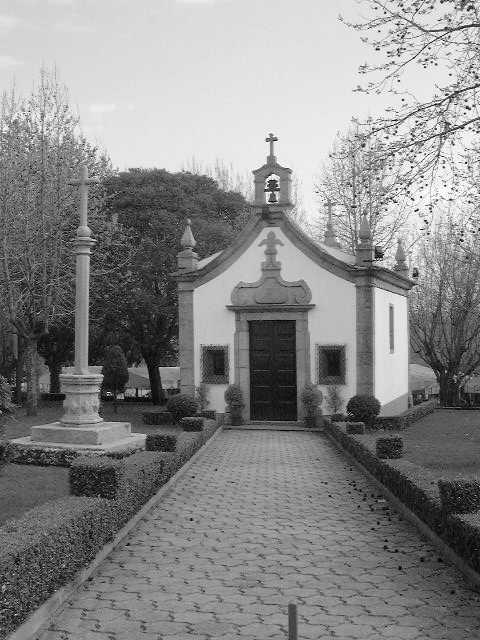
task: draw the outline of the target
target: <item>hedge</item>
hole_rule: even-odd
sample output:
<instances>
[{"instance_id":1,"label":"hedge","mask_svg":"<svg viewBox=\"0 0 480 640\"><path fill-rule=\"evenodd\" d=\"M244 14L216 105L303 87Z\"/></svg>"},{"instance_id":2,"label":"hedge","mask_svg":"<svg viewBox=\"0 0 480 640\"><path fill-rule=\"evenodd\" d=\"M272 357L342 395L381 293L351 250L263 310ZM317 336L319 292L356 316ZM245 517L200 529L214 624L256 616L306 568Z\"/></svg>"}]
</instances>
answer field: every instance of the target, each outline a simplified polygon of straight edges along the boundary
<instances>
[{"instance_id":1,"label":"hedge","mask_svg":"<svg viewBox=\"0 0 480 640\"><path fill-rule=\"evenodd\" d=\"M455 479L439 479L438 484L440 493L440 497L443 509L449 513L471 513L480 510L480 483L478 479L472 478L459 478Z\"/></svg>"},{"instance_id":2,"label":"hedge","mask_svg":"<svg viewBox=\"0 0 480 640\"><path fill-rule=\"evenodd\" d=\"M145 444L145 449L148 451L165 451L169 452L175 450L177 442L177 436L174 434L147 434Z\"/></svg>"},{"instance_id":3,"label":"hedge","mask_svg":"<svg viewBox=\"0 0 480 640\"><path fill-rule=\"evenodd\" d=\"M427 415L433 412L437 405L435 400L424 402L409 409L402 414L394 416L380 416L376 418L375 428L378 429L397 431L403 430Z\"/></svg>"},{"instance_id":4,"label":"hedge","mask_svg":"<svg viewBox=\"0 0 480 640\"><path fill-rule=\"evenodd\" d=\"M363 422L346 422L346 432L350 434L361 434L365 433L365 423Z\"/></svg>"},{"instance_id":5,"label":"hedge","mask_svg":"<svg viewBox=\"0 0 480 640\"><path fill-rule=\"evenodd\" d=\"M399 437L384 437L376 439L376 454L379 458L384 459L392 459L401 458L403 453L403 440Z\"/></svg>"},{"instance_id":6,"label":"hedge","mask_svg":"<svg viewBox=\"0 0 480 640\"><path fill-rule=\"evenodd\" d=\"M151 410L149 411L142 412L142 419L144 424L151 425L156 425L173 424L174 420L172 415L169 411L165 410Z\"/></svg>"},{"instance_id":7,"label":"hedge","mask_svg":"<svg viewBox=\"0 0 480 640\"><path fill-rule=\"evenodd\" d=\"M85 453L77 450L65 448L59 449L41 449L33 447L24 447L8 441L0 441L0 459L10 463L41 466L51 466L70 467L73 461L79 457L85 455ZM138 446L129 450L114 452L110 452L92 451L90 455L97 457L101 456L114 459L122 459L139 450Z\"/></svg>"},{"instance_id":8,"label":"hedge","mask_svg":"<svg viewBox=\"0 0 480 640\"><path fill-rule=\"evenodd\" d=\"M88 565L105 544L111 542L117 533L175 472L214 434L218 427L213 421L207 421L203 432L179 433L175 452L140 451L118 461L106 456L84 455L72 462L70 473L72 490L89 496L71 496L51 501L28 511L18 519L6 522L0 529L0 640L15 629L57 590L73 579L77 572ZM109 497L94 497L102 494Z\"/></svg>"},{"instance_id":9,"label":"hedge","mask_svg":"<svg viewBox=\"0 0 480 640\"><path fill-rule=\"evenodd\" d=\"M424 522L476 571L480 573L480 510L473 513L454 515L448 513L442 506L439 488L436 477L431 471L402 459L388 461L379 459L367 443L363 443L359 435L347 435L339 425L333 423L325 425L325 431L358 461L416 515Z\"/></svg>"},{"instance_id":10,"label":"hedge","mask_svg":"<svg viewBox=\"0 0 480 640\"><path fill-rule=\"evenodd\" d=\"M199 416L193 416L191 417L185 417L181 418L180 423L181 428L185 431L203 431L204 418Z\"/></svg>"},{"instance_id":11,"label":"hedge","mask_svg":"<svg viewBox=\"0 0 480 640\"><path fill-rule=\"evenodd\" d=\"M3 638L12 631L57 590L74 578L75 574L91 561L102 547L113 539L118 528L117 517L111 502L105 499L66 497L48 502L29 511L16 520L10 520L0 528L0 637Z\"/></svg>"}]
</instances>

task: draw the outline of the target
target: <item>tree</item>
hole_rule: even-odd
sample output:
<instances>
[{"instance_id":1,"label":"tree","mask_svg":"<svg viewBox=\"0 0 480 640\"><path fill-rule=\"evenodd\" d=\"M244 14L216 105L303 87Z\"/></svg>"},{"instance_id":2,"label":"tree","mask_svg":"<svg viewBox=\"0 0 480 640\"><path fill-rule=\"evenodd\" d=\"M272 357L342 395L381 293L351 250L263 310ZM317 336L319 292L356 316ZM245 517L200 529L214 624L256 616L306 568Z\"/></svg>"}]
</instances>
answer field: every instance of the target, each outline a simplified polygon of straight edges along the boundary
<instances>
[{"instance_id":1,"label":"tree","mask_svg":"<svg viewBox=\"0 0 480 640\"><path fill-rule=\"evenodd\" d=\"M344 249L355 255L359 239L359 229L362 216L366 215L370 225L374 244L379 245L386 251L394 245L399 232L405 229L408 219L408 211L405 198L401 192L403 184L399 167L393 161L388 166L383 159L384 145L379 138L368 131L364 131L355 121L346 133L337 135L335 142L316 185L317 192L321 195L325 203L331 203L332 218L337 236Z\"/></svg>"},{"instance_id":2,"label":"tree","mask_svg":"<svg viewBox=\"0 0 480 640\"><path fill-rule=\"evenodd\" d=\"M410 331L412 347L433 370L439 383L441 404L450 406L459 404L461 387L480 365L480 258L474 250L475 244L473 235L466 238L456 222L449 218L433 226L431 235L423 240L418 249L418 255L421 277L410 295Z\"/></svg>"},{"instance_id":3,"label":"tree","mask_svg":"<svg viewBox=\"0 0 480 640\"><path fill-rule=\"evenodd\" d=\"M104 364L101 372L103 376L102 386L102 390L110 391L114 397L114 412L117 413L117 397L118 393L123 393L128 382L129 376L128 368L124 353L118 345L108 346L105 352Z\"/></svg>"},{"instance_id":4,"label":"tree","mask_svg":"<svg viewBox=\"0 0 480 640\"><path fill-rule=\"evenodd\" d=\"M50 379L49 392L52 394L57 394L61 392L60 379L61 370L63 365L73 362L74 356L74 329L73 325L70 321L69 323L59 323L50 327L48 332L41 336L38 346L38 350L41 356L43 356L45 363L49 367Z\"/></svg>"},{"instance_id":5,"label":"tree","mask_svg":"<svg viewBox=\"0 0 480 640\"><path fill-rule=\"evenodd\" d=\"M109 171L109 163L81 135L78 128L79 124L70 107L66 88L59 83L55 73L42 70L38 86L27 99L19 99L13 90L3 96L0 118L0 293L7 311L9 322L16 332L19 349L19 363L24 353L27 373L27 408L29 413L35 414L37 405L38 342L47 334L52 323L72 316L74 307L74 262L72 254L72 242L77 224L77 191L68 184L82 162L86 162L90 172L102 176ZM95 195L90 201L92 218L99 200Z\"/></svg>"},{"instance_id":6,"label":"tree","mask_svg":"<svg viewBox=\"0 0 480 640\"><path fill-rule=\"evenodd\" d=\"M398 97L398 103L376 120L373 132L382 135L386 144L384 157L388 159L400 154L407 162L407 188L416 181L418 187L426 187L448 162L458 140L470 141L480 134L479 96L480 76L478 65L480 43L478 36L480 25L480 6L472 0L400 0L362 0L371 12L363 21L346 23L363 34L362 40L384 56L378 64L360 66L360 72L372 77L365 87L358 86L356 90L378 94L386 91ZM405 74L414 69L420 73L423 87L431 87L431 95L422 101L402 87ZM427 215L431 212L432 202L428 202Z\"/></svg>"},{"instance_id":7,"label":"tree","mask_svg":"<svg viewBox=\"0 0 480 640\"><path fill-rule=\"evenodd\" d=\"M187 218L191 218L197 244L196 249L201 256L206 256L222 249L232 241L240 221L246 215L247 207L244 197L239 193L222 191L211 178L186 172L172 173L157 169L130 169L106 180L107 213L116 223L124 245L134 249L128 263L119 266L92 297L92 317L108 318L109 331L121 337L134 354L136 349L145 362L148 369L153 403L160 404L164 398L158 366L176 363L178 329L177 324L177 286L170 274L177 269L177 255Z\"/></svg>"}]
</instances>

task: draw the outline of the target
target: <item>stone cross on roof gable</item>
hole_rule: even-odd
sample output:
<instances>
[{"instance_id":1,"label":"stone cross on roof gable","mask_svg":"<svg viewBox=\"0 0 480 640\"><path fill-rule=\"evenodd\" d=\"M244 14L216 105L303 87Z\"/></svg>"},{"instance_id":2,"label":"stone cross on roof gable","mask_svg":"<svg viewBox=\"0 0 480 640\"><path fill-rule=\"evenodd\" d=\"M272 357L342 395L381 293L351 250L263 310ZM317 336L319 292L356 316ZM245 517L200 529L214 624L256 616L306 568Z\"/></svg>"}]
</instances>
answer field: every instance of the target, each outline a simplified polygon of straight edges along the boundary
<instances>
[{"instance_id":1,"label":"stone cross on roof gable","mask_svg":"<svg viewBox=\"0 0 480 640\"><path fill-rule=\"evenodd\" d=\"M278 137L274 136L274 134L270 132L269 137L267 137L264 141L269 142L270 146L269 160L270 159L275 160L274 149L274 143L278 141Z\"/></svg>"}]
</instances>

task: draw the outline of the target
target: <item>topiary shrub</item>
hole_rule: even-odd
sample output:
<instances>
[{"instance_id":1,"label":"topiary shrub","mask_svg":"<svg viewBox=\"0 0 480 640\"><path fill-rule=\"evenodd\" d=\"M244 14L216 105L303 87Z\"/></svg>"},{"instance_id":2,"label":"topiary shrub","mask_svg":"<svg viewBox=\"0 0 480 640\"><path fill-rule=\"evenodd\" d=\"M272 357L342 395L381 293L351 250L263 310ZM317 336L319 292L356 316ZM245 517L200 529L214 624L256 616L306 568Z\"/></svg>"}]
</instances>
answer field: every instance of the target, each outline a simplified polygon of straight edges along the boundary
<instances>
[{"instance_id":1,"label":"topiary shrub","mask_svg":"<svg viewBox=\"0 0 480 640\"><path fill-rule=\"evenodd\" d=\"M448 513L471 513L480 510L480 480L473 478L469 479L465 478L451 479L442 479L438 480L438 485L442 507L443 510Z\"/></svg>"},{"instance_id":2,"label":"topiary shrub","mask_svg":"<svg viewBox=\"0 0 480 640\"><path fill-rule=\"evenodd\" d=\"M225 391L224 398L228 406L232 425L237 426L243 423L242 411L244 407L243 391L239 385L235 384L230 384Z\"/></svg>"},{"instance_id":3,"label":"topiary shrub","mask_svg":"<svg viewBox=\"0 0 480 640\"><path fill-rule=\"evenodd\" d=\"M197 413L198 408L198 404L196 400L187 394L178 394L169 398L167 402L167 410L172 416L174 422L179 424L181 418L194 415Z\"/></svg>"},{"instance_id":4,"label":"topiary shrub","mask_svg":"<svg viewBox=\"0 0 480 640\"><path fill-rule=\"evenodd\" d=\"M171 452L175 451L177 443L177 436L173 434L147 434L145 444L145 449L148 451L164 451Z\"/></svg>"},{"instance_id":5,"label":"topiary shrub","mask_svg":"<svg viewBox=\"0 0 480 640\"><path fill-rule=\"evenodd\" d=\"M398 437L384 437L376 439L376 453L378 458L385 459L390 459L401 458L403 453L403 442L402 438Z\"/></svg>"},{"instance_id":6,"label":"topiary shrub","mask_svg":"<svg viewBox=\"0 0 480 640\"><path fill-rule=\"evenodd\" d=\"M77 496L100 497L110 499L115 498L118 492L121 481L122 469L122 465L121 461L101 456L84 455L79 457L71 462L69 474L70 495Z\"/></svg>"},{"instance_id":7,"label":"topiary shrub","mask_svg":"<svg viewBox=\"0 0 480 640\"><path fill-rule=\"evenodd\" d=\"M307 383L303 388L301 392L301 399L305 412L305 424L310 427L315 427L316 417L321 411L320 406L323 400L323 395L320 389L315 385L311 383Z\"/></svg>"},{"instance_id":8,"label":"topiary shrub","mask_svg":"<svg viewBox=\"0 0 480 640\"><path fill-rule=\"evenodd\" d=\"M346 433L349 434L364 434L365 432L365 424L362 422L347 422L346 425Z\"/></svg>"},{"instance_id":9,"label":"topiary shrub","mask_svg":"<svg viewBox=\"0 0 480 640\"><path fill-rule=\"evenodd\" d=\"M364 422L366 426L371 427L375 425L376 418L380 412L381 408L381 404L374 396L368 395L356 395L349 399L346 409L348 417L353 421L358 422Z\"/></svg>"},{"instance_id":10,"label":"topiary shrub","mask_svg":"<svg viewBox=\"0 0 480 640\"><path fill-rule=\"evenodd\" d=\"M193 417L185 417L180 420L180 425L184 431L191 431L189 432L198 431L203 431L204 418L195 416Z\"/></svg>"}]
</instances>

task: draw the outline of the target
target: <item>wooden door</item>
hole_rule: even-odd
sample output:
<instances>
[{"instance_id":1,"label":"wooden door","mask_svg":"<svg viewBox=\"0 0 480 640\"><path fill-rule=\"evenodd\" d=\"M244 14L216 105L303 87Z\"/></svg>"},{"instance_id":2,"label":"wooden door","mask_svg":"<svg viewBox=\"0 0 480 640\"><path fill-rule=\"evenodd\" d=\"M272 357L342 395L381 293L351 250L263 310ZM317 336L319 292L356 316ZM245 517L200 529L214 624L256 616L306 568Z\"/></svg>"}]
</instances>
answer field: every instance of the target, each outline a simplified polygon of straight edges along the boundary
<instances>
[{"instance_id":1,"label":"wooden door","mask_svg":"<svg viewBox=\"0 0 480 640\"><path fill-rule=\"evenodd\" d=\"M251 420L263 420L286 421L297 419L296 351L296 332L295 321L276 320L249 321L250 383Z\"/></svg>"}]
</instances>

